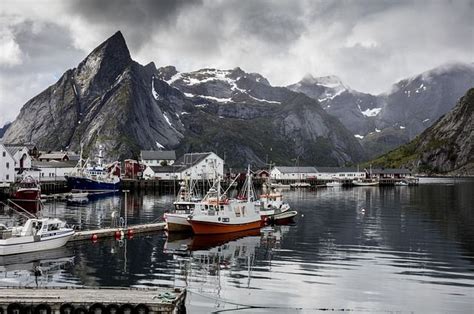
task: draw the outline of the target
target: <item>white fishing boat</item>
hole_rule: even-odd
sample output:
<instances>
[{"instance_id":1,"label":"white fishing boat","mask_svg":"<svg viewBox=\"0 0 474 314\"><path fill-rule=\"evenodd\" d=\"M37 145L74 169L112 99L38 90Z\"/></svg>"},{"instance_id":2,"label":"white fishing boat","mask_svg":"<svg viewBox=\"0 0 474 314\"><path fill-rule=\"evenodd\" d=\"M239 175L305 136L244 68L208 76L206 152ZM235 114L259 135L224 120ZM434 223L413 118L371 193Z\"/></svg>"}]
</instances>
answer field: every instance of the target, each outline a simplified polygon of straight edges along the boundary
<instances>
[{"instance_id":1,"label":"white fishing boat","mask_svg":"<svg viewBox=\"0 0 474 314\"><path fill-rule=\"evenodd\" d=\"M399 186L407 186L409 185L408 182L407 182L403 180L402 181L398 181L394 183L394 185Z\"/></svg>"},{"instance_id":2,"label":"white fishing boat","mask_svg":"<svg viewBox=\"0 0 474 314\"><path fill-rule=\"evenodd\" d=\"M342 182L337 180L332 180L334 181L327 182L326 185L328 187L339 187L343 186L343 183Z\"/></svg>"},{"instance_id":3,"label":"white fishing boat","mask_svg":"<svg viewBox=\"0 0 474 314\"><path fill-rule=\"evenodd\" d=\"M355 180L351 181L354 186L375 186L379 184L379 183L378 179L373 177L372 174L372 168L370 164L370 170L364 169L366 173L365 178L359 178Z\"/></svg>"},{"instance_id":4,"label":"white fishing boat","mask_svg":"<svg viewBox=\"0 0 474 314\"><path fill-rule=\"evenodd\" d=\"M4 224L0 225L0 256L32 252L54 249L65 245L70 238L74 235L74 230L66 227L64 222L56 218L32 218L27 220L23 226L7 228Z\"/></svg>"},{"instance_id":5,"label":"white fishing boat","mask_svg":"<svg viewBox=\"0 0 474 314\"><path fill-rule=\"evenodd\" d=\"M252 178L249 165L247 173L246 180L242 189L243 193L236 199L227 199L225 195L220 195L220 181L217 180L218 187L213 192L216 196L210 194L203 202L197 204L193 214L189 216L188 220L195 234L217 234L242 231L261 228L262 222L258 206L255 205L254 194L252 183ZM196 210L199 204L200 210Z\"/></svg>"},{"instance_id":6,"label":"white fishing boat","mask_svg":"<svg viewBox=\"0 0 474 314\"><path fill-rule=\"evenodd\" d=\"M292 188L307 188L311 187L311 184L307 182L294 182L296 183L291 183L290 186Z\"/></svg>"},{"instance_id":7,"label":"white fishing boat","mask_svg":"<svg viewBox=\"0 0 474 314\"><path fill-rule=\"evenodd\" d=\"M261 194L259 199L255 204L260 207L260 214L263 220L267 218L271 217L277 212L282 212L290 210L290 205L283 201L283 195L280 193L273 192L269 193Z\"/></svg>"},{"instance_id":8,"label":"white fishing boat","mask_svg":"<svg viewBox=\"0 0 474 314\"><path fill-rule=\"evenodd\" d=\"M361 179L353 180L352 183L355 186L375 186L379 184L379 182L377 179L371 178L364 178L366 179Z\"/></svg>"},{"instance_id":9,"label":"white fishing boat","mask_svg":"<svg viewBox=\"0 0 474 314\"><path fill-rule=\"evenodd\" d=\"M181 184L176 200L173 204L174 206L173 210L164 214L163 216L166 223L166 228L168 232L192 232L191 224L189 223L187 219L194 211L197 203L198 203L202 200L195 194L195 182L192 180L189 181L185 180Z\"/></svg>"},{"instance_id":10,"label":"white fishing boat","mask_svg":"<svg viewBox=\"0 0 474 314\"><path fill-rule=\"evenodd\" d=\"M289 211L280 212L276 212L272 217L272 222L277 224L281 224L285 223L290 222L297 216L297 211L293 210L287 210Z\"/></svg>"}]
</instances>

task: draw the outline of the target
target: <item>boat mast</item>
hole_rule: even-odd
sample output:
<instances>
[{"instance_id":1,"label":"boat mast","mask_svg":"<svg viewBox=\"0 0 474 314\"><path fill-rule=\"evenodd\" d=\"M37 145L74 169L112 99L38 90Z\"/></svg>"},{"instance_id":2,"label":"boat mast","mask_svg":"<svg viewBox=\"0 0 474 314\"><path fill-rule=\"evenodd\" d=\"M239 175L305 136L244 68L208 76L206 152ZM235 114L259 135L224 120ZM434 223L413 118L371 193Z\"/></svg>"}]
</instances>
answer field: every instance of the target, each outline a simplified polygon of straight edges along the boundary
<instances>
[{"instance_id":1,"label":"boat mast","mask_svg":"<svg viewBox=\"0 0 474 314\"><path fill-rule=\"evenodd\" d=\"M247 202L249 203L251 200L250 196L251 190L251 184L250 169L250 165L248 165L247 178Z\"/></svg>"}]
</instances>

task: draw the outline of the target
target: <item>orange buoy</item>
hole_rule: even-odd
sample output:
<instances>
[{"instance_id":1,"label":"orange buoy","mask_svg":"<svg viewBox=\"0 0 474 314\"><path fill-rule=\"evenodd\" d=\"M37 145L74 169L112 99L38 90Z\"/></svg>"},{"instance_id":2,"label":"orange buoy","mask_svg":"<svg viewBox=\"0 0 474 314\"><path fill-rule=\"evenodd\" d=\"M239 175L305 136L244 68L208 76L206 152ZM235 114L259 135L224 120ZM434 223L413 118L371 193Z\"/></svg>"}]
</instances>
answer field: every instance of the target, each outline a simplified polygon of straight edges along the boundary
<instances>
[{"instance_id":1,"label":"orange buoy","mask_svg":"<svg viewBox=\"0 0 474 314\"><path fill-rule=\"evenodd\" d=\"M116 230L114 235L115 239L119 239L123 236L122 235L120 230Z\"/></svg>"},{"instance_id":2,"label":"orange buoy","mask_svg":"<svg viewBox=\"0 0 474 314\"><path fill-rule=\"evenodd\" d=\"M93 243L97 242L98 238L97 234L93 234L91 237L92 242L95 242Z\"/></svg>"}]
</instances>

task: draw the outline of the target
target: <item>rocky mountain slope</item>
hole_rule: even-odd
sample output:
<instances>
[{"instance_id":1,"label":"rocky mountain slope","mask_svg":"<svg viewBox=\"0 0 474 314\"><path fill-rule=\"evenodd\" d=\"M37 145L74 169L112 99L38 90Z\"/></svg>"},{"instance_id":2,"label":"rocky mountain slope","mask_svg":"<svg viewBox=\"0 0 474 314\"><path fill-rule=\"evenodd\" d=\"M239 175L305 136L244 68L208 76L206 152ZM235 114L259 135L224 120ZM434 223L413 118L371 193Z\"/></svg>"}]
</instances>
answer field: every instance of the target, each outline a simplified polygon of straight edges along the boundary
<instances>
[{"instance_id":1,"label":"rocky mountain slope","mask_svg":"<svg viewBox=\"0 0 474 314\"><path fill-rule=\"evenodd\" d=\"M396 83L389 92L378 95L364 94L351 89L343 84L339 79L332 77L328 85L328 77L319 78L305 77L301 82L288 86L291 90L302 92L313 98L318 99L325 110L339 119L361 142L369 156L376 156L409 141L428 127L441 116L452 109L453 104L470 88L474 86L474 64L462 64L456 63L442 66Z\"/></svg>"},{"instance_id":2,"label":"rocky mountain slope","mask_svg":"<svg viewBox=\"0 0 474 314\"><path fill-rule=\"evenodd\" d=\"M422 172L433 173L438 173L455 172L461 174L474 174L474 148L473 144L474 136L474 88L472 88L462 97L453 109L409 143L380 157L372 162L374 166L397 167L413 167Z\"/></svg>"},{"instance_id":3,"label":"rocky mountain slope","mask_svg":"<svg viewBox=\"0 0 474 314\"><path fill-rule=\"evenodd\" d=\"M56 84L52 85L24 105L19 115L5 134L5 142L35 142L41 149L50 150L63 149L78 150L83 142L86 153L90 152L100 144L104 146L110 158L128 158L136 156L140 149L177 149L178 153L213 150L225 158L230 166L242 166L248 162L264 164L266 160L286 164L293 164L292 158L297 158L301 164L335 165L359 161L364 157L362 147L347 129L335 118L327 114L315 100L285 88L271 86L267 80L259 74L247 73L238 68L231 70L205 69L188 73L179 73L173 66L157 69L153 63L143 66L132 60L122 34L117 32L87 56L76 68L66 71Z\"/></svg>"},{"instance_id":4,"label":"rocky mountain slope","mask_svg":"<svg viewBox=\"0 0 474 314\"><path fill-rule=\"evenodd\" d=\"M0 129L0 139L2 139L4 135L10 126L12 124L8 122L9 123L7 123L2 127Z\"/></svg>"}]
</instances>

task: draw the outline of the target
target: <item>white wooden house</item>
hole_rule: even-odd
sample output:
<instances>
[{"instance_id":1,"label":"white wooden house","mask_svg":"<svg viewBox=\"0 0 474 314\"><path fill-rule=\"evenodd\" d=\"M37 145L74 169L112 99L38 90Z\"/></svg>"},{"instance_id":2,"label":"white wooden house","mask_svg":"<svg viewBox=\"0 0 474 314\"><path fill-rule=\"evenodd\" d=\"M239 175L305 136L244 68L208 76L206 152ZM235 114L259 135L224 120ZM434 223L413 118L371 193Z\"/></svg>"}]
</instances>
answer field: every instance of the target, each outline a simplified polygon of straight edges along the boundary
<instances>
[{"instance_id":1,"label":"white wooden house","mask_svg":"<svg viewBox=\"0 0 474 314\"><path fill-rule=\"evenodd\" d=\"M270 175L271 179L277 180L286 180L290 181L307 180L316 179L317 175L317 169L314 167L294 167L276 166L271 170Z\"/></svg>"},{"instance_id":2,"label":"white wooden house","mask_svg":"<svg viewBox=\"0 0 474 314\"><path fill-rule=\"evenodd\" d=\"M0 184L9 184L15 181L15 160L14 158L7 149L1 142L0 144Z\"/></svg>"},{"instance_id":3,"label":"white wooden house","mask_svg":"<svg viewBox=\"0 0 474 314\"><path fill-rule=\"evenodd\" d=\"M184 155L175 161L172 166L168 166L162 167L154 165L148 165L144 171L144 178L149 179L176 180L192 179L193 180L211 180L216 179L218 175L223 179L224 171L224 160L212 152L207 152L205 153L189 153Z\"/></svg>"},{"instance_id":4,"label":"white wooden house","mask_svg":"<svg viewBox=\"0 0 474 314\"><path fill-rule=\"evenodd\" d=\"M318 180L352 180L356 179L361 178L361 179L366 177L366 172L363 170L358 170L357 168L339 167L317 167L318 175L317 173Z\"/></svg>"},{"instance_id":5,"label":"white wooden house","mask_svg":"<svg viewBox=\"0 0 474 314\"><path fill-rule=\"evenodd\" d=\"M66 181L65 177L71 173L74 172L77 162L73 161L66 161L62 162L56 161L48 161L50 162L42 161L32 161L32 168L25 171L23 175L30 175L40 181Z\"/></svg>"}]
</instances>

